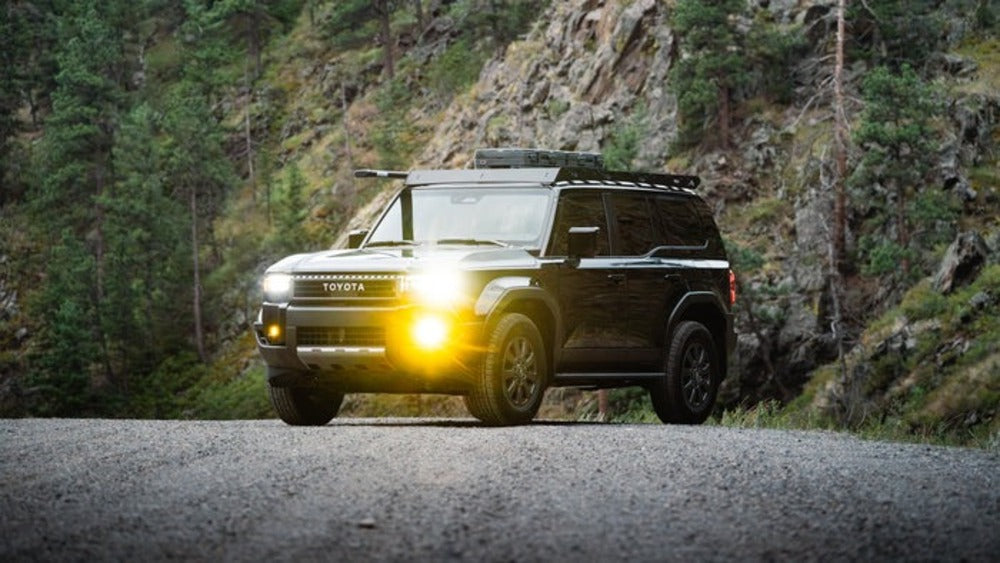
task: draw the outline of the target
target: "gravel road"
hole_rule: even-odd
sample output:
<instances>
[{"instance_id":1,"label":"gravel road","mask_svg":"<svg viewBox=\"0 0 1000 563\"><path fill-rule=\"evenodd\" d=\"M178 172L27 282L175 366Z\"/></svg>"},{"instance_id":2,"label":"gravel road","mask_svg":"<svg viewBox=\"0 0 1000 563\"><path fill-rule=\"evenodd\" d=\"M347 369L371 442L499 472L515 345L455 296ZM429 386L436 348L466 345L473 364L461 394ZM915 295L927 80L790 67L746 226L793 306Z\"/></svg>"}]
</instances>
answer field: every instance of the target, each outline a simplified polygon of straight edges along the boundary
<instances>
[{"instance_id":1,"label":"gravel road","mask_svg":"<svg viewBox=\"0 0 1000 563\"><path fill-rule=\"evenodd\" d=\"M837 434L677 426L546 423L492 430L464 420L344 419L320 428L293 428L276 421L199 422L95 420L0 420L0 561L168 559L229 560L448 560L525 561L857 559L992 560L1000 559L1000 456L982 451L869 442Z\"/></svg>"}]
</instances>

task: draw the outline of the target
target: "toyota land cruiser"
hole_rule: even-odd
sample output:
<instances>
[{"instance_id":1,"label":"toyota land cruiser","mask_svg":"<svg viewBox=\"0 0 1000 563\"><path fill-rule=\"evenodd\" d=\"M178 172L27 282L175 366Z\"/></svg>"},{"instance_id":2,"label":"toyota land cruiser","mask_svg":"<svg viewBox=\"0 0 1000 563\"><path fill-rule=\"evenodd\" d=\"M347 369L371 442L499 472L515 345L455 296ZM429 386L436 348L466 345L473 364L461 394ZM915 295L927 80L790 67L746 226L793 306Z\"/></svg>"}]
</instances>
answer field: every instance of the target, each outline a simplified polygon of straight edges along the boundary
<instances>
[{"instance_id":1,"label":"toyota land cruiser","mask_svg":"<svg viewBox=\"0 0 1000 563\"><path fill-rule=\"evenodd\" d=\"M402 187L370 231L351 232L347 249L292 255L269 267L263 280L263 304L254 327L258 347L266 364L270 401L281 419L292 425L324 425L336 415L347 392L440 393L462 395L470 414L489 425L524 424L536 415L547 387L570 386L592 389L640 385L648 390L657 416L665 423L702 423L711 412L735 342L732 308L736 298L735 280L710 210L694 191L700 180L694 176L606 171L598 154L516 149L477 150L474 170L358 171L355 176L404 180Z\"/></svg>"}]
</instances>

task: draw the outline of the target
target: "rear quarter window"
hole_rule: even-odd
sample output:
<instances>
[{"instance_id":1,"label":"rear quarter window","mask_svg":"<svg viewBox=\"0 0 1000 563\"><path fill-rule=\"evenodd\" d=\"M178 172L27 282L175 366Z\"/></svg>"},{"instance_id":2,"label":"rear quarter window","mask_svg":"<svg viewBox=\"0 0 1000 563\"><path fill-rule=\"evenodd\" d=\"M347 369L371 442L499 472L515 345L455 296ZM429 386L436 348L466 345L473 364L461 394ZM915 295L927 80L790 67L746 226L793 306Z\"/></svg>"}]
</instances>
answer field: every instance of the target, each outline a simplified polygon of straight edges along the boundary
<instances>
[{"instance_id":1,"label":"rear quarter window","mask_svg":"<svg viewBox=\"0 0 1000 563\"><path fill-rule=\"evenodd\" d=\"M694 199L685 197L656 196L652 205L656 210L655 218L663 245L670 246L684 246L701 247L710 242L712 229L710 224L706 225Z\"/></svg>"}]
</instances>

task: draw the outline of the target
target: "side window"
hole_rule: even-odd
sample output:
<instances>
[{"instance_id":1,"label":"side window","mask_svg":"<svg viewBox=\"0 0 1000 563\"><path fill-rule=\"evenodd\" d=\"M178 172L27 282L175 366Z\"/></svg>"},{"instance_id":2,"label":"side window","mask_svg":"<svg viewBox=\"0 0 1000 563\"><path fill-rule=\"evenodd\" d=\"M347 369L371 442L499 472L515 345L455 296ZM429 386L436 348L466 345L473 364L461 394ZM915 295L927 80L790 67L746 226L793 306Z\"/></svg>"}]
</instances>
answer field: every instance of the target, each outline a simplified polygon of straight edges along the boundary
<instances>
[{"instance_id":1,"label":"side window","mask_svg":"<svg viewBox=\"0 0 1000 563\"><path fill-rule=\"evenodd\" d=\"M658 229L664 245L675 246L703 246L707 241L705 230L693 201L687 198L656 196L654 205L657 211Z\"/></svg>"},{"instance_id":2,"label":"side window","mask_svg":"<svg viewBox=\"0 0 1000 563\"><path fill-rule=\"evenodd\" d=\"M596 254L600 256L609 256L609 234L602 194L597 191L587 190L565 191L560 196L547 255L563 256L567 254L568 246L568 232L571 227L597 227L601 230L598 235Z\"/></svg>"},{"instance_id":3,"label":"side window","mask_svg":"<svg viewBox=\"0 0 1000 563\"><path fill-rule=\"evenodd\" d=\"M614 254L622 256L634 256L643 255L660 245L656 239L652 215L647 195L643 193L614 193L611 198L614 212L614 219L617 232L617 237L614 247Z\"/></svg>"}]
</instances>

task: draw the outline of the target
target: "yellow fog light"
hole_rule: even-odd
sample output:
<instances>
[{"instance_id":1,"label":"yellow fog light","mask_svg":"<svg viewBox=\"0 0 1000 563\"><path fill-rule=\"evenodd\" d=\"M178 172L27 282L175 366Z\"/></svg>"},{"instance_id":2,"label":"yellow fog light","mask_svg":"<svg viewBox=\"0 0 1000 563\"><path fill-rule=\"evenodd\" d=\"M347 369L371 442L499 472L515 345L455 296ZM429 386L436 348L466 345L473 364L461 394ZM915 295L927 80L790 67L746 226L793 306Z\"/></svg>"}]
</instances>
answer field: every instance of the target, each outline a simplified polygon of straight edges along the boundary
<instances>
[{"instance_id":1,"label":"yellow fog light","mask_svg":"<svg viewBox=\"0 0 1000 563\"><path fill-rule=\"evenodd\" d=\"M281 326L277 324L270 324L267 329L267 336L270 341L273 342L280 340L281 336Z\"/></svg>"},{"instance_id":2,"label":"yellow fog light","mask_svg":"<svg viewBox=\"0 0 1000 563\"><path fill-rule=\"evenodd\" d=\"M425 349L436 349L442 347L448 338L449 326L448 322L439 316L429 315L416 318L412 326L411 333L414 343L419 347Z\"/></svg>"}]
</instances>

